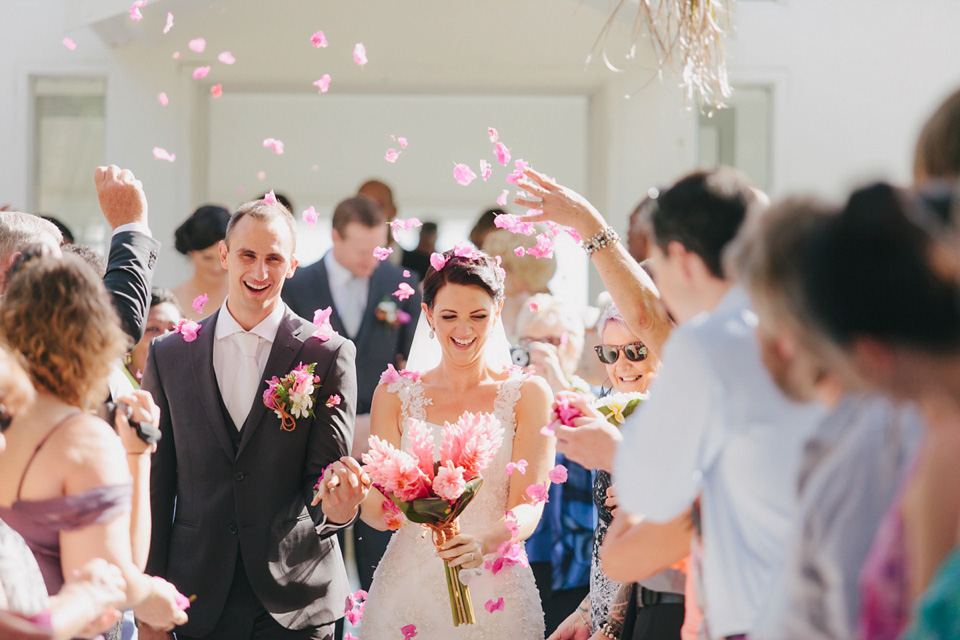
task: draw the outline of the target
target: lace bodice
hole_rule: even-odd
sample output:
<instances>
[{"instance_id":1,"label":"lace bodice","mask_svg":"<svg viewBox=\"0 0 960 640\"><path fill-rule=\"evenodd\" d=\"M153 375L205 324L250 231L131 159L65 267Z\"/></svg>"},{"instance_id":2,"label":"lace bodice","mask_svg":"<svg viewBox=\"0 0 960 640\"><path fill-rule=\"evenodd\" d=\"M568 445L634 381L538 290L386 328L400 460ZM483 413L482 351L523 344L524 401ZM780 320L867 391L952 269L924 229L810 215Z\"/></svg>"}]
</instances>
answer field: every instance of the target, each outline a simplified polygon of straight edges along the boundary
<instances>
[{"instance_id":1,"label":"lace bodice","mask_svg":"<svg viewBox=\"0 0 960 640\"><path fill-rule=\"evenodd\" d=\"M400 626L417 624L418 639L427 640L450 638L476 640L493 638L542 639L544 635L544 622L538 593L529 567L514 566L503 569L495 577L488 569L469 583L478 624L453 628L442 561L436 558L433 544L418 525L407 523L394 536L376 572L360 629L360 640L376 640L399 635ZM510 477L506 473L506 464L512 460L516 424L515 409L525 377L517 374L500 383L492 411L504 430L503 443L490 465L483 473L484 483L477 495L460 517L460 529L467 533L477 532L490 526L503 517L507 504ZM431 404L420 381L404 377L388 386L387 390L398 395L401 402L402 425L412 418L424 421L434 431L435 457L439 455L442 426L426 422L426 407ZM505 609L491 613L485 609L486 602L503 597ZM401 448L406 449L409 445L405 432L401 439ZM491 554L485 559L492 560L496 555Z\"/></svg>"}]
</instances>

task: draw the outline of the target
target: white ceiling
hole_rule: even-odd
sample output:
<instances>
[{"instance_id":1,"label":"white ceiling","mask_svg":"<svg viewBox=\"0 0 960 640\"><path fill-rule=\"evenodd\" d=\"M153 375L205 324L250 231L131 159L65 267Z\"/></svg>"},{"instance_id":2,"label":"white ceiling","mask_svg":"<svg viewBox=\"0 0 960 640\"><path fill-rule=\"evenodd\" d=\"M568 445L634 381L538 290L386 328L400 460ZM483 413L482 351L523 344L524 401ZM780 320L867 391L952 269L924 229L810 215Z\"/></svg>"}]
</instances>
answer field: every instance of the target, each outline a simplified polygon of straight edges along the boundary
<instances>
[{"instance_id":1,"label":"white ceiling","mask_svg":"<svg viewBox=\"0 0 960 640\"><path fill-rule=\"evenodd\" d=\"M73 21L88 24L110 45L136 55L159 56L181 66L186 74L199 66L212 65L206 84L222 84L231 90L316 91L311 82L329 72L338 90L356 92L443 92L589 93L611 79L613 74L599 59L586 66L586 59L609 16L608 0L323 0L152 0L142 8L143 21L130 21L127 0L89 0L73 15ZM629 20L618 22L606 45L621 58L626 50ZM357 41L365 44L369 63L363 69L354 64L352 52ZM330 47L317 49L310 45L310 35L323 29ZM188 50L187 41L200 37L207 39L207 50L200 54ZM217 54L228 49L238 61L231 67L216 62ZM174 14L174 27L166 36L162 33L168 11ZM175 50L183 54L177 62L170 59Z\"/></svg>"}]
</instances>

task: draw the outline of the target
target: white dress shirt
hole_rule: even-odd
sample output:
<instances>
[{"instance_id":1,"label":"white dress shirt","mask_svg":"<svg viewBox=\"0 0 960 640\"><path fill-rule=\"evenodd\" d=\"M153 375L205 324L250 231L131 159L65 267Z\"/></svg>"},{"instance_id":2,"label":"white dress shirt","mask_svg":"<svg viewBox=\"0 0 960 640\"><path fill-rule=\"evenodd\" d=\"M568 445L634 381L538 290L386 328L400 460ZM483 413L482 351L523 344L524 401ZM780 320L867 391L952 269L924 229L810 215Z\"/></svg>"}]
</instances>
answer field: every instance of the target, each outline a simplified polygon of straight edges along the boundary
<instances>
[{"instance_id":1,"label":"white dress shirt","mask_svg":"<svg viewBox=\"0 0 960 640\"><path fill-rule=\"evenodd\" d=\"M803 446L824 413L821 407L792 403L778 390L761 360L755 337L756 317L750 309L747 292L733 286L710 314L702 314L675 329L663 348L663 367L651 388L650 398L627 419L616 458L614 479L620 508L663 522L682 514L700 493L703 539L703 574L705 613L711 636L720 637L750 632L761 602L782 559L783 549L795 518L797 504L796 477Z\"/></svg>"},{"instance_id":2,"label":"white dress shirt","mask_svg":"<svg viewBox=\"0 0 960 640\"><path fill-rule=\"evenodd\" d=\"M338 314L350 338L355 338L359 329L367 305L369 292L369 278L359 278L337 262L332 251L328 251L323 258L327 271L329 281L331 296Z\"/></svg>"},{"instance_id":3,"label":"white dress shirt","mask_svg":"<svg viewBox=\"0 0 960 640\"><path fill-rule=\"evenodd\" d=\"M227 307L228 299L225 299L220 309L216 326L212 357L217 382L225 406L229 407L232 399L230 396L243 359L243 356L230 338L234 333L246 332L230 313ZM262 379L269 355L285 311L285 305L279 301L276 308L263 320L249 331L260 338L257 349L256 358L259 368L259 374ZM251 409L254 402L261 399L251 397Z\"/></svg>"}]
</instances>

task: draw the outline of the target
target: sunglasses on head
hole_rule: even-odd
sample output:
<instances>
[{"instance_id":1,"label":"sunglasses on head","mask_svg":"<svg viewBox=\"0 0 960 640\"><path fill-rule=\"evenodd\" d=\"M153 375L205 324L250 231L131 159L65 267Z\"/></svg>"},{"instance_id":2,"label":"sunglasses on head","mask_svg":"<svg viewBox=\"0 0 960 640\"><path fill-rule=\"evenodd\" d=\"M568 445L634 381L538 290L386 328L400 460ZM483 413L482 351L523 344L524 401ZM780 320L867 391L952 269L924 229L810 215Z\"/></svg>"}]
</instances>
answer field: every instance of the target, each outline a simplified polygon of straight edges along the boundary
<instances>
[{"instance_id":1,"label":"sunglasses on head","mask_svg":"<svg viewBox=\"0 0 960 640\"><path fill-rule=\"evenodd\" d=\"M628 360L635 362L644 361L648 355L648 349L641 341L621 345L608 345L604 344L593 347L602 363L609 364L614 364L618 359L621 351Z\"/></svg>"}]
</instances>

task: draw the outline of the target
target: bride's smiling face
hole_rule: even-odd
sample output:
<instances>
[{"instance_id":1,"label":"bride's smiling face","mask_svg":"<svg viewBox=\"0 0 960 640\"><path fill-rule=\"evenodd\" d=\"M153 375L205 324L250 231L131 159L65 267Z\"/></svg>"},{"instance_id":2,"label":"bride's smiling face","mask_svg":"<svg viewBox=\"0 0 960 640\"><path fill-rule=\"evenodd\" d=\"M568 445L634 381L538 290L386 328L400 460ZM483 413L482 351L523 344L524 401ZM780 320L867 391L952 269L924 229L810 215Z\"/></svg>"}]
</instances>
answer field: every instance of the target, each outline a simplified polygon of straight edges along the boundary
<instances>
[{"instance_id":1,"label":"bride's smiling face","mask_svg":"<svg viewBox=\"0 0 960 640\"><path fill-rule=\"evenodd\" d=\"M428 316L445 357L457 363L468 363L482 356L484 347L499 315L503 302L495 302L491 296L480 287L447 283L437 293L433 308L429 309L423 304L423 310Z\"/></svg>"}]
</instances>

